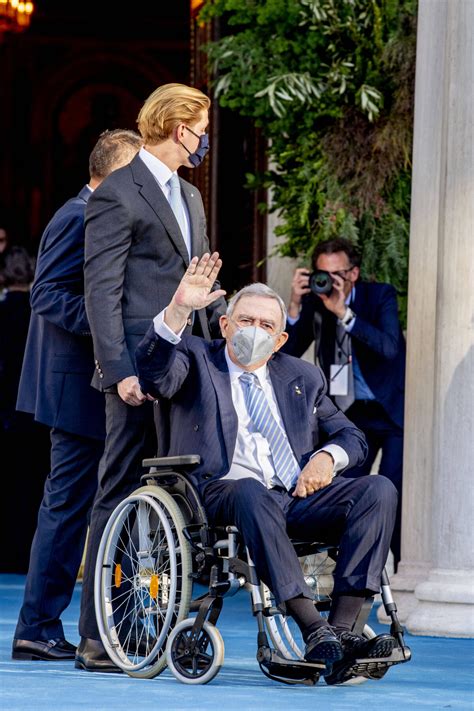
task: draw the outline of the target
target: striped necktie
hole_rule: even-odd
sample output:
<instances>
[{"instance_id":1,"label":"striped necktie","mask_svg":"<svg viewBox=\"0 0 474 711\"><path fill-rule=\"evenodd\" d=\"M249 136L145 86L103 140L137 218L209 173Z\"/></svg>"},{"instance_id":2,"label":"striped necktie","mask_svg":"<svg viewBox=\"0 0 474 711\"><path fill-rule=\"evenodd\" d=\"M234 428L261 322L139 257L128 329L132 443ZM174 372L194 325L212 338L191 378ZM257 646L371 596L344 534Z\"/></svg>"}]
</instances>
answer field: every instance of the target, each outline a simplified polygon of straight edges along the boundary
<instances>
[{"instance_id":1,"label":"striped necktie","mask_svg":"<svg viewBox=\"0 0 474 711\"><path fill-rule=\"evenodd\" d=\"M243 391L247 410L256 430L265 437L270 447L276 474L284 486L288 491L295 483L300 470L296 465L294 456L286 435L272 414L267 398L258 383L257 377L252 373L244 372L239 378Z\"/></svg>"}]
</instances>

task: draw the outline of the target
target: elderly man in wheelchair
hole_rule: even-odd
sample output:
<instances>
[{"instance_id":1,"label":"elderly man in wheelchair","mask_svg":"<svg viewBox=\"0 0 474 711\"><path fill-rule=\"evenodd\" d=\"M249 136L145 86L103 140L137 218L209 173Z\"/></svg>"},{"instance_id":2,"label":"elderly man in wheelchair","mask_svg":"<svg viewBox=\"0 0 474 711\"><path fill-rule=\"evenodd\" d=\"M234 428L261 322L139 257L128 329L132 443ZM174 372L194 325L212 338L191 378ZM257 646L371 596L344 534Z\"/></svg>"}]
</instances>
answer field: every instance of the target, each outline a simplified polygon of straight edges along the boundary
<instances>
[{"instance_id":1,"label":"elderly man in wheelchair","mask_svg":"<svg viewBox=\"0 0 474 711\"><path fill-rule=\"evenodd\" d=\"M287 337L283 330L286 319L285 302L264 284L248 285L232 298L220 322L223 340L209 342L182 333L193 310L204 308L226 292L213 288L221 263L217 253L192 260L168 307L156 317L137 351L137 365L143 391L158 401L159 442L165 457L144 461L143 486L124 500L113 513L104 532L97 558L95 600L100 636L112 661L131 676L154 677L168 665L179 681L205 684L215 676L223 662L224 646L216 624L225 597L244 587L249 591L258 627L257 659L264 674L281 682L315 684L322 675L328 685L382 677L390 666L410 659L384 569L394 523L397 493L389 480L376 476L348 479L336 476L342 469L361 463L367 451L364 436L327 398L325 378L317 366L278 352ZM380 593L392 623L390 632L376 636L365 623L375 594ZM193 581L208 581L208 591L192 601Z\"/></svg>"}]
</instances>

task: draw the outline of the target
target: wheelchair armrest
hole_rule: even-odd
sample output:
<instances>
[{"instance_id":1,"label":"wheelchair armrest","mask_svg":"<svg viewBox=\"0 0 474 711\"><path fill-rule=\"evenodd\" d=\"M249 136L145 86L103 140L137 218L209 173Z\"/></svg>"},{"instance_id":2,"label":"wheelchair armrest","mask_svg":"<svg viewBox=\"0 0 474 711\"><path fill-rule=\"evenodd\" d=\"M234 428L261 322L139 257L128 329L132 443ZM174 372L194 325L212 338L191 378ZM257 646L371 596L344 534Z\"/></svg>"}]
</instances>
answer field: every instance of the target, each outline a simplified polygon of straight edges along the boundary
<instances>
[{"instance_id":1,"label":"wheelchair armrest","mask_svg":"<svg viewBox=\"0 0 474 711\"><path fill-rule=\"evenodd\" d=\"M141 462L143 467L152 467L158 470L161 469L179 469L186 466L187 468L198 465L201 461L200 455L184 455L182 456L161 457L145 459Z\"/></svg>"}]
</instances>

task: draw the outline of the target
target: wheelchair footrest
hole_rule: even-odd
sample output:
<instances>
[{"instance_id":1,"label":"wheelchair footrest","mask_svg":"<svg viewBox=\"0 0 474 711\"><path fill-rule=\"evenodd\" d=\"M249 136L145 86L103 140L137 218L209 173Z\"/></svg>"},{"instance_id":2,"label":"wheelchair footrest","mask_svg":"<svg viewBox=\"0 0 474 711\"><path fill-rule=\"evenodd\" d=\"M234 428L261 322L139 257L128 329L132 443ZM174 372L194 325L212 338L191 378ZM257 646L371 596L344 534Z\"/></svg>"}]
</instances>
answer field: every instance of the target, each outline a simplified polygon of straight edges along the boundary
<instances>
[{"instance_id":1,"label":"wheelchair footrest","mask_svg":"<svg viewBox=\"0 0 474 711\"><path fill-rule=\"evenodd\" d=\"M341 662L334 664L328 673L324 675L327 684L338 684L347 681L356 677L362 677L375 680L382 678L391 666L406 662L411 659L411 650L407 647L395 647L389 657L355 659L347 663Z\"/></svg>"},{"instance_id":2,"label":"wheelchair footrest","mask_svg":"<svg viewBox=\"0 0 474 711\"><path fill-rule=\"evenodd\" d=\"M260 647L257 653L257 659L264 674L271 679L288 684L301 684L313 686L318 682L321 674L326 668L324 664L312 663L296 660L288 660L270 648L264 648Z\"/></svg>"}]
</instances>

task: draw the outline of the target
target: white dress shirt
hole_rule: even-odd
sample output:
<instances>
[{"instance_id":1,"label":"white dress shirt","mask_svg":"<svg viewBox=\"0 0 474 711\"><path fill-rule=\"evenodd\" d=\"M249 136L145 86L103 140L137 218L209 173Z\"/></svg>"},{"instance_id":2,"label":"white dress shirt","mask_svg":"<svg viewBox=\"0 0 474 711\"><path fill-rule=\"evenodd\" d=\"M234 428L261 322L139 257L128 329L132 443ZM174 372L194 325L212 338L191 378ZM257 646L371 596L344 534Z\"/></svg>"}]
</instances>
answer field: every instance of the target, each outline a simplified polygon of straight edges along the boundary
<instances>
[{"instance_id":1,"label":"white dress shirt","mask_svg":"<svg viewBox=\"0 0 474 711\"><path fill-rule=\"evenodd\" d=\"M243 390L238 378L245 370L231 361L226 344L225 355L230 377L232 401L238 420L238 429L236 443L230 470L222 479L255 478L269 488L282 483L276 476L269 444L265 437L256 430L249 416L245 402ZM253 372L256 376L267 398L272 413L284 433L285 428L279 411L266 363ZM164 320L165 309L154 318L154 330L159 336L172 343L176 344L180 342L183 328L178 335L168 327ZM329 444L316 451L312 456L320 451L326 451L331 455L334 461L334 474L347 466L349 461L346 451L338 445ZM295 458L295 469L299 466Z\"/></svg>"},{"instance_id":2,"label":"white dress shirt","mask_svg":"<svg viewBox=\"0 0 474 711\"><path fill-rule=\"evenodd\" d=\"M139 156L151 172L169 203L170 198L170 187L167 183L173 172L160 160L143 147L139 151ZM183 236L189 256L191 260L191 240L190 219L185 201L181 198L183 208L185 227Z\"/></svg>"}]
</instances>

